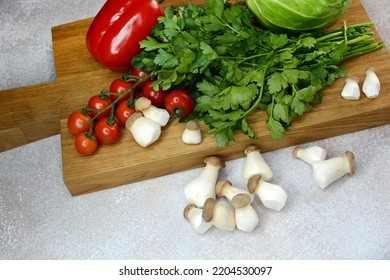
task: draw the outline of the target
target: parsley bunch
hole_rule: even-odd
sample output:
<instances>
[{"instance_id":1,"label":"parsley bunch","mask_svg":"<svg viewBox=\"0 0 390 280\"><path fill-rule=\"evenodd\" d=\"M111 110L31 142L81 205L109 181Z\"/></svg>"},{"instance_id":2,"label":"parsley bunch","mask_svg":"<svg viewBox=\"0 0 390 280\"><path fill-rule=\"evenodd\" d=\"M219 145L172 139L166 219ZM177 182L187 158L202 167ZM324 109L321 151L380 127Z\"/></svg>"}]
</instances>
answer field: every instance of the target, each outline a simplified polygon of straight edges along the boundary
<instances>
[{"instance_id":1,"label":"parsley bunch","mask_svg":"<svg viewBox=\"0 0 390 280\"><path fill-rule=\"evenodd\" d=\"M268 112L267 125L273 139L283 139L284 134L292 123L293 119L313 109L312 105L321 102L320 90L333 84L336 78L345 76L348 71L337 66L343 61L384 47L382 42L375 42L369 30L374 23L345 26L329 31L322 31L292 35L272 33L255 25L253 15L244 3L226 3L222 0L208 0L206 5L194 5L190 3L182 6L166 8L165 16L160 18L157 26L152 30L152 34L140 43L144 50L132 60L133 67L150 72L155 79L154 86L159 86L166 90L177 87L185 87L192 90L196 103L191 119L203 120L209 127L209 134L215 134L218 146L223 147L234 141L234 131L240 130L255 140L257 138L246 118L255 110L260 109Z\"/></svg>"}]
</instances>

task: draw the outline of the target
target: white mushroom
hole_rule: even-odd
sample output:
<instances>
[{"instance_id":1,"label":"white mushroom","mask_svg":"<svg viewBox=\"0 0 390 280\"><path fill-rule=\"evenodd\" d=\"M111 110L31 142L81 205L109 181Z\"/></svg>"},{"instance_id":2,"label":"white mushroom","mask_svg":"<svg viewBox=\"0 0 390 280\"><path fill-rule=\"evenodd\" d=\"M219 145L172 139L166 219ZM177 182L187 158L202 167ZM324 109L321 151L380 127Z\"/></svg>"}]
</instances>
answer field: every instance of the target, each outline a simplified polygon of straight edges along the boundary
<instances>
[{"instance_id":1,"label":"white mushroom","mask_svg":"<svg viewBox=\"0 0 390 280\"><path fill-rule=\"evenodd\" d=\"M231 182L227 180L222 180L217 183L215 190L217 196L220 197L224 197L232 204L234 208L240 208L246 206L251 203L253 199L253 195L251 194L246 190L242 189L232 186Z\"/></svg>"},{"instance_id":2,"label":"white mushroom","mask_svg":"<svg viewBox=\"0 0 390 280\"><path fill-rule=\"evenodd\" d=\"M273 184L263 180L261 174L256 174L249 179L247 187L250 193L256 193L265 207L273 210L280 211L285 205L287 198L287 194L279 185Z\"/></svg>"},{"instance_id":3,"label":"white mushroom","mask_svg":"<svg viewBox=\"0 0 390 280\"><path fill-rule=\"evenodd\" d=\"M245 150L246 160L244 166L244 172L243 170L245 182L247 183L252 176L256 174L261 174L263 179L267 181L271 180L273 176L273 173L271 169L263 157L260 152L260 149L255 145L249 145Z\"/></svg>"},{"instance_id":4,"label":"white mushroom","mask_svg":"<svg viewBox=\"0 0 390 280\"><path fill-rule=\"evenodd\" d=\"M146 147L152 144L157 141L161 134L161 126L157 123L145 117L143 117L141 113L137 112L130 116L126 122L126 127L131 133L136 142L142 147Z\"/></svg>"},{"instance_id":5,"label":"white mushroom","mask_svg":"<svg viewBox=\"0 0 390 280\"><path fill-rule=\"evenodd\" d=\"M355 158L353 152L347 151L343 156L337 157L322 161L317 162L312 165L313 169L313 178L316 183L319 187L323 189L327 187L334 182L348 173L352 176L355 171Z\"/></svg>"},{"instance_id":6,"label":"white mushroom","mask_svg":"<svg viewBox=\"0 0 390 280\"><path fill-rule=\"evenodd\" d=\"M255 210L250 203L247 205L241 208L236 208L235 211L235 215L236 225L239 230L246 232L251 232L255 229L259 222L259 218Z\"/></svg>"},{"instance_id":7,"label":"white mushroom","mask_svg":"<svg viewBox=\"0 0 390 280\"><path fill-rule=\"evenodd\" d=\"M325 149L318 146L313 146L305 148L303 148L299 146L298 146L294 148L293 152L293 156L294 158L298 158L310 164L314 163L315 162L320 161L325 159L327 155L327 151Z\"/></svg>"},{"instance_id":8,"label":"white mushroom","mask_svg":"<svg viewBox=\"0 0 390 280\"><path fill-rule=\"evenodd\" d=\"M203 219L207 222L211 222L216 228L223 230L229 231L233 231L236 227L235 217L234 213L232 209L226 205L219 203L213 198L208 198L205 202L203 206L203 211L202 215Z\"/></svg>"},{"instance_id":9,"label":"white mushroom","mask_svg":"<svg viewBox=\"0 0 390 280\"><path fill-rule=\"evenodd\" d=\"M232 186L231 182L227 180L223 180L218 182L216 188L216 193L218 197L225 197L231 204L235 209L235 215L236 225L238 229L247 232L251 232L257 225L259 221L258 215L251 205L251 203L253 200L253 194L251 194L246 190L245 190Z\"/></svg>"},{"instance_id":10,"label":"white mushroom","mask_svg":"<svg viewBox=\"0 0 390 280\"><path fill-rule=\"evenodd\" d=\"M347 76L345 79L345 84L342 90L341 95L344 99L349 100L358 100L360 97L359 78L352 76Z\"/></svg>"},{"instance_id":11,"label":"white mushroom","mask_svg":"<svg viewBox=\"0 0 390 280\"><path fill-rule=\"evenodd\" d=\"M141 97L137 99L135 103L135 107L136 111L141 112L145 117L158 123L163 127L167 124L170 118L170 116L167 110L152 105L151 100L145 97Z\"/></svg>"},{"instance_id":12,"label":"white mushroom","mask_svg":"<svg viewBox=\"0 0 390 280\"><path fill-rule=\"evenodd\" d=\"M198 207L202 207L207 199L216 197L215 188L219 174L219 170L225 167L225 162L220 158L216 156L209 156L204 159L204 161L206 164L202 171L196 178L192 180L186 185L184 190L186 199L190 203L194 204Z\"/></svg>"},{"instance_id":13,"label":"white mushroom","mask_svg":"<svg viewBox=\"0 0 390 280\"><path fill-rule=\"evenodd\" d=\"M197 144L201 143L202 139L201 131L197 122L193 120L191 120L186 123L186 127L182 134L182 141L187 144Z\"/></svg>"},{"instance_id":14,"label":"white mushroom","mask_svg":"<svg viewBox=\"0 0 390 280\"><path fill-rule=\"evenodd\" d=\"M368 68L366 71L366 77L363 84L362 89L362 90L369 99L372 99L378 97L380 92L380 82L378 77L375 72L375 68Z\"/></svg>"},{"instance_id":15,"label":"white mushroom","mask_svg":"<svg viewBox=\"0 0 390 280\"><path fill-rule=\"evenodd\" d=\"M188 220L189 220L191 224L195 231L201 234L205 233L212 225L212 223L204 221L203 217L202 216L203 210L197 207L193 204L188 204L185 208L183 212L183 216Z\"/></svg>"}]
</instances>

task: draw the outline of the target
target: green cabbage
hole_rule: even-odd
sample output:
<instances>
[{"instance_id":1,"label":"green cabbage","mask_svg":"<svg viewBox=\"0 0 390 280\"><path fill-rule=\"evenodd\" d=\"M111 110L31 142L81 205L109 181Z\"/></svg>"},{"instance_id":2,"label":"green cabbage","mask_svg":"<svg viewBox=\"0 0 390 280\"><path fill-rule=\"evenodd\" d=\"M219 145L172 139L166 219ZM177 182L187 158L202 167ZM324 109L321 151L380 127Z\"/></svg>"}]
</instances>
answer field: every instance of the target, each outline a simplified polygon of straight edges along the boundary
<instances>
[{"instance_id":1,"label":"green cabbage","mask_svg":"<svg viewBox=\"0 0 390 280\"><path fill-rule=\"evenodd\" d=\"M266 27L274 31L291 32L298 32L315 30L324 28L333 25L350 5L351 0L246 0L247 6L262 24Z\"/></svg>"}]
</instances>

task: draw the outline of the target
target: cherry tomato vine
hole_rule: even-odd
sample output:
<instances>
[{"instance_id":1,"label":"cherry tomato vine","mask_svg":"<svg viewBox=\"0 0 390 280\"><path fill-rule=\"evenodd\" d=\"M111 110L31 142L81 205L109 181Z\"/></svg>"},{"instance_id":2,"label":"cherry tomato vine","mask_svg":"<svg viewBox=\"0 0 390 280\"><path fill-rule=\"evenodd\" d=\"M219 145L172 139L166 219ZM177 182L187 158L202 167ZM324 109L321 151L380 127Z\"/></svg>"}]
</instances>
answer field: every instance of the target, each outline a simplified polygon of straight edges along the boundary
<instances>
[{"instance_id":1,"label":"cherry tomato vine","mask_svg":"<svg viewBox=\"0 0 390 280\"><path fill-rule=\"evenodd\" d=\"M87 103L86 107L79 111L72 112L68 118L68 130L75 136L75 140L74 144L76 149L81 155L88 156L93 154L97 149L100 144L113 144L121 137L121 127L125 125L127 120L132 114L136 112L135 103L138 97L143 96L151 100L154 106L166 109L173 119L178 117L182 118L188 116L192 111L194 107L194 102L190 93L183 89L177 89L167 92L157 88L153 88L151 74L147 72L143 72L133 68L129 74L125 74L119 79L113 80L108 90L102 90L99 94L91 96Z\"/></svg>"}]
</instances>

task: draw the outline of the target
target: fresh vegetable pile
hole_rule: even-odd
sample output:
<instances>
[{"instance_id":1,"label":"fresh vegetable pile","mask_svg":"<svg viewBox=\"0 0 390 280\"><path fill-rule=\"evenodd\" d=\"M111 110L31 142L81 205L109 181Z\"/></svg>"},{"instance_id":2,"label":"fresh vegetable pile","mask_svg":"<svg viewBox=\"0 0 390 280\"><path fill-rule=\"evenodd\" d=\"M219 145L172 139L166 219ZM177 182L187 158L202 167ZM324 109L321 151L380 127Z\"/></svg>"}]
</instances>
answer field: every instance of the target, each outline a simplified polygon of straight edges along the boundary
<instances>
[{"instance_id":1,"label":"fresh vegetable pile","mask_svg":"<svg viewBox=\"0 0 390 280\"><path fill-rule=\"evenodd\" d=\"M158 17L158 1L146 1L155 3L146 9L153 9L157 23L153 28L138 26L139 32L150 35L138 42L143 52L133 52L120 59L125 64L107 65L111 69L125 67L131 59L131 70L140 69L131 74L123 81L118 80L110 89L91 99L75 121L70 116L69 123L70 131L76 135L82 134L78 149L83 154L94 153L84 147L90 142L113 143L119 138L120 130L116 126L125 125L130 116L136 111L134 104L139 96L148 98L154 106L168 110L171 117L179 117L184 121L204 122L209 128L209 134L215 134L218 146L224 147L234 140L235 131L240 130L251 138L256 140L256 135L248 121L248 116L256 110L267 111L267 126L273 139L283 139L285 133L293 122L294 118L312 110L314 105L322 102L321 90L326 87L332 85L335 79L346 76L347 70L339 67L341 62L383 48L383 42L376 42L370 29L374 26L372 22L347 26L347 24L330 30L321 30L291 34L275 33L258 26L255 15L245 2L229 3L222 0L208 0L206 5L189 4L165 9L164 16ZM134 18L127 16L122 22L120 15L115 17L111 9L108 14L98 14L103 20L112 19L111 26L123 24L122 29L117 26L117 38ZM122 9L116 3L115 10L129 9L128 5L137 5L131 1L123 1L127 3ZM106 30L104 26L91 25L91 29ZM108 41L114 44L115 40L114 32ZM125 53L127 47L133 49L133 44L123 46ZM97 40L94 44L101 45L102 41ZM98 54L91 52L98 61ZM346 6L348 1L342 1ZM102 46L95 49L102 50Z\"/></svg>"},{"instance_id":2,"label":"fresh vegetable pile","mask_svg":"<svg viewBox=\"0 0 390 280\"><path fill-rule=\"evenodd\" d=\"M165 16L159 18L157 26L152 29L152 35L140 43L144 50L132 60L134 66L145 71L150 71L155 80L152 84L166 90L175 87L191 88L196 104L191 118L204 121L210 127L209 134L215 134L218 145L224 147L234 140L234 130L241 130L255 140L256 136L246 118L254 111L260 109L268 112L267 126L274 139L282 139L294 118L312 110L312 104L321 102L320 90L333 84L334 80L345 75L348 70L339 68L341 62L383 47L383 42L375 42L370 31L373 23L344 26L327 31L319 31L294 35L272 33L255 25L252 13L244 3L230 4L220 0L208 0L206 5L197 6L190 3L182 6L165 9Z\"/></svg>"},{"instance_id":3,"label":"fresh vegetable pile","mask_svg":"<svg viewBox=\"0 0 390 280\"><path fill-rule=\"evenodd\" d=\"M81 154L86 156L91 155L95 152L100 144L114 144L121 136L122 127L126 127L132 132L133 136L140 135L141 142L137 142L142 146L147 146L142 144L148 136L144 131L146 125L141 125L140 131L135 131L129 127L129 119L141 112L155 123L159 131L171 119L178 117L185 117L193 110L194 104L193 98L189 92L183 89L178 89L167 91L160 89L155 90L150 86L151 82L149 74L133 68L130 74L125 75L120 79L116 79L112 81L108 90L102 90L100 94L91 96L86 105L82 110L73 112L69 115L67 123L68 130L75 136L75 148ZM158 125L161 121L160 112L163 111L165 118L164 124ZM152 137L158 137L154 131ZM145 105L144 100L151 102ZM153 109L146 112L146 109Z\"/></svg>"}]
</instances>

